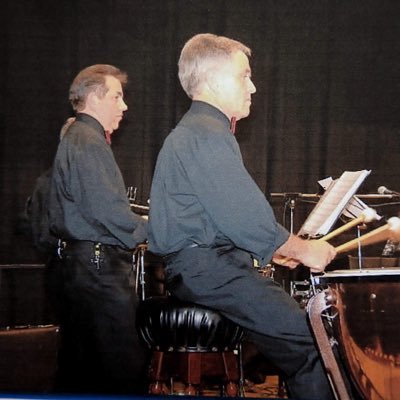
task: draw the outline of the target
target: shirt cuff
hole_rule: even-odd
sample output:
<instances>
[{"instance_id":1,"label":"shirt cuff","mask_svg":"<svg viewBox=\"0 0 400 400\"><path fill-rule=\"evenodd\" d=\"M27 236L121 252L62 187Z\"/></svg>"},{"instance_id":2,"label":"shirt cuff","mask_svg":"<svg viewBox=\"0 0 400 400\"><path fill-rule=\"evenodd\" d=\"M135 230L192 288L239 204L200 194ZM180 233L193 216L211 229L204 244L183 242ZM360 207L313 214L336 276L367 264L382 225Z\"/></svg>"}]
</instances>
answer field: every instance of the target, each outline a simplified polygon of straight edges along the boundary
<instances>
[{"instance_id":1,"label":"shirt cuff","mask_svg":"<svg viewBox=\"0 0 400 400\"><path fill-rule=\"evenodd\" d=\"M260 258L256 257L256 258L261 265L265 265L271 261L274 252L287 241L290 235L290 233L288 230L278 223L276 223L276 227L275 242L274 246L268 246L270 247L264 250L266 251Z\"/></svg>"},{"instance_id":2,"label":"shirt cuff","mask_svg":"<svg viewBox=\"0 0 400 400\"><path fill-rule=\"evenodd\" d=\"M277 231L275 243L276 245L276 249L280 247L289 239L290 233L288 230L278 223L277 224Z\"/></svg>"}]
</instances>

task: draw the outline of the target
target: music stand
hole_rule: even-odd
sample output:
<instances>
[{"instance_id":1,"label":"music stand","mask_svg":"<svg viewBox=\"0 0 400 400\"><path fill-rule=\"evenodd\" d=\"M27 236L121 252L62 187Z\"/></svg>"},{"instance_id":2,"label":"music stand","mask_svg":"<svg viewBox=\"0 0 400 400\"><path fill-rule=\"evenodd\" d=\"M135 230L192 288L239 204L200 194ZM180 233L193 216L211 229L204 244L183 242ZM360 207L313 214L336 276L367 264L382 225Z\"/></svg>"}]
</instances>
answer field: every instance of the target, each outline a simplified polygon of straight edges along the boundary
<instances>
[{"instance_id":1,"label":"music stand","mask_svg":"<svg viewBox=\"0 0 400 400\"><path fill-rule=\"evenodd\" d=\"M311 238L317 238L327 234L337 220L360 186L371 171L369 170L363 170L359 171L345 171L340 177L332 182L320 199L302 226L298 234L300 236L305 236Z\"/></svg>"}]
</instances>

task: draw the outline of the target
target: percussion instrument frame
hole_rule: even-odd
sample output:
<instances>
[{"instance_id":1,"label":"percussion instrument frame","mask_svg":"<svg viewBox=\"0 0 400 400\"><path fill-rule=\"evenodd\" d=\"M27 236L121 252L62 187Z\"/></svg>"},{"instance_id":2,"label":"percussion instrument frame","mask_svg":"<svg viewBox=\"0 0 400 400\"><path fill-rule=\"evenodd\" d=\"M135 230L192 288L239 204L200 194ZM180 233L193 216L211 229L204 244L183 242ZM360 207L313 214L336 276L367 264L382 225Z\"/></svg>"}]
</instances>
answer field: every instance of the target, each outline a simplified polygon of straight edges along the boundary
<instances>
[{"instance_id":1,"label":"percussion instrument frame","mask_svg":"<svg viewBox=\"0 0 400 400\"><path fill-rule=\"evenodd\" d=\"M309 300L307 306L307 314L332 388L337 400L347 400L363 398L369 399L372 394L374 399L381 399L387 388L382 392L376 384L376 371L380 378L391 378L384 368L375 370L375 374L369 375L368 371L364 369L365 365L356 359L348 351L354 347L348 343L354 343L354 332L349 336L348 326L354 326L351 321L360 321L358 311L355 316L353 308L358 307L358 302L354 303L355 299L362 299L361 306L367 302L366 308L374 315L382 316L394 310L392 304L388 310L382 307L382 300L390 304L390 297L394 294L393 290L400 291L400 269L378 269L352 270L342 270L329 272L322 275L310 277L314 295ZM365 335L371 331L372 322L365 327ZM398 388L395 382L390 391L390 397ZM381 340L388 338L384 335Z\"/></svg>"}]
</instances>

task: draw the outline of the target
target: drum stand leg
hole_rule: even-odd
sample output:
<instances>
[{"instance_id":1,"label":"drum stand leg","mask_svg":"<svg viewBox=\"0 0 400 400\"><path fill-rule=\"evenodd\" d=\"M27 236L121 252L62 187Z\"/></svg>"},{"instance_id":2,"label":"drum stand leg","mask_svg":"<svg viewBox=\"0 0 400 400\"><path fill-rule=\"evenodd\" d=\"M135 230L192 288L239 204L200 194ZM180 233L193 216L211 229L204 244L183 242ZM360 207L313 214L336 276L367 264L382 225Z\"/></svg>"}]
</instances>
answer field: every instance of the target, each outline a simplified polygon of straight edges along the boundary
<instances>
[{"instance_id":1,"label":"drum stand leg","mask_svg":"<svg viewBox=\"0 0 400 400\"><path fill-rule=\"evenodd\" d=\"M146 296L145 289L145 263L144 256L145 258L146 245L139 245L136 249L133 255L133 261L135 273L135 291L138 295L141 300L145 300ZM140 284L140 289L138 288Z\"/></svg>"},{"instance_id":2,"label":"drum stand leg","mask_svg":"<svg viewBox=\"0 0 400 400\"><path fill-rule=\"evenodd\" d=\"M317 344L327 372L329 380L335 396L337 400L351 400L352 398L349 394L344 380L338 364L332 349L332 346L324 325L321 316L322 312L329 308L326 302L327 291L322 291L310 299L307 306L307 311L309 316L312 329L316 338Z\"/></svg>"}]
</instances>

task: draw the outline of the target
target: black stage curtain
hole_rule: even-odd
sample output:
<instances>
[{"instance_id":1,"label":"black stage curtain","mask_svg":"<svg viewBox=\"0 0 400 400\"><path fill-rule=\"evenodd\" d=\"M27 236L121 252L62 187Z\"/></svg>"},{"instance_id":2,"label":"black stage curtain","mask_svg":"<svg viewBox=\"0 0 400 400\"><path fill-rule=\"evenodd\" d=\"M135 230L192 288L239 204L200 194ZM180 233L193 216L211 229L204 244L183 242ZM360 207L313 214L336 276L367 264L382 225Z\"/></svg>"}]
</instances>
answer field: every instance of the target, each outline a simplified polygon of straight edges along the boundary
<instances>
[{"instance_id":1,"label":"black stage curtain","mask_svg":"<svg viewBox=\"0 0 400 400\"><path fill-rule=\"evenodd\" d=\"M375 192L380 185L400 190L399 174L400 148L400 68L400 5L399 1L353 0L341 1L321 0L70 0L62 2L50 0L3 0L1 7L0 142L0 200L2 208L0 230L0 263L34 262L39 256L19 232L18 220L37 177L51 165L58 141L59 128L71 112L67 99L69 84L79 70L93 63L112 63L127 71L130 79L125 95L129 110L113 140L113 148L127 185L138 187L138 203L146 205L156 156L165 137L190 104L178 83L176 66L180 50L187 39L198 32L212 32L241 40L254 50L251 61L256 88L250 117L238 123L237 134L247 168L266 195L271 192L290 193L317 193L317 180L330 176L337 178L345 170L367 169L372 171L360 190L365 193ZM278 211L284 199L272 199Z\"/></svg>"}]
</instances>

